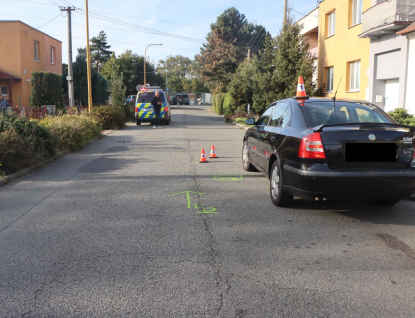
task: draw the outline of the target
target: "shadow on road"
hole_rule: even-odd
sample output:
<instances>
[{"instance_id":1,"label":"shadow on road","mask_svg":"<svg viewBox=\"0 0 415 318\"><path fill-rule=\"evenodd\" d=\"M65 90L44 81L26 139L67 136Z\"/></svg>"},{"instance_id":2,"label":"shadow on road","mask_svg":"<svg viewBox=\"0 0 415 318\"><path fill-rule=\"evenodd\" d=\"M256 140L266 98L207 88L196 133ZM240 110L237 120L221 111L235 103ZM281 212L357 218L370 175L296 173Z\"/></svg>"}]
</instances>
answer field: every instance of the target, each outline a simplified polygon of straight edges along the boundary
<instances>
[{"instance_id":1,"label":"shadow on road","mask_svg":"<svg viewBox=\"0 0 415 318\"><path fill-rule=\"evenodd\" d=\"M403 200L395 205L389 206L382 205L375 202L365 201L334 201L318 202L308 201L296 198L293 205L289 209L301 210L305 212L321 211L325 211L334 213L348 217L354 220L376 224L389 224L415 226L415 202Z\"/></svg>"}]
</instances>

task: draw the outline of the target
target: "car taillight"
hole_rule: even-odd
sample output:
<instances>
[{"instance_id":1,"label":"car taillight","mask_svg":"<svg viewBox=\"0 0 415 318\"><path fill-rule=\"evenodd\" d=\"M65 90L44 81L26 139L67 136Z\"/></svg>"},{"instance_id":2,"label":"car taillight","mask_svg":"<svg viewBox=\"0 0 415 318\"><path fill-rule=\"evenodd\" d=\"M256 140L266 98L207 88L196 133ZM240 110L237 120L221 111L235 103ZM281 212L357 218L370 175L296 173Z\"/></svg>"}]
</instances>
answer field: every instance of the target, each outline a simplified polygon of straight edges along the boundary
<instances>
[{"instance_id":1,"label":"car taillight","mask_svg":"<svg viewBox=\"0 0 415 318\"><path fill-rule=\"evenodd\" d=\"M323 145L321 138L320 133L316 132L308 135L303 138L300 145L298 156L302 158L325 159L326 158Z\"/></svg>"},{"instance_id":2,"label":"car taillight","mask_svg":"<svg viewBox=\"0 0 415 318\"><path fill-rule=\"evenodd\" d=\"M415 145L414 147L411 163L411 167L414 168L415 168Z\"/></svg>"}]
</instances>

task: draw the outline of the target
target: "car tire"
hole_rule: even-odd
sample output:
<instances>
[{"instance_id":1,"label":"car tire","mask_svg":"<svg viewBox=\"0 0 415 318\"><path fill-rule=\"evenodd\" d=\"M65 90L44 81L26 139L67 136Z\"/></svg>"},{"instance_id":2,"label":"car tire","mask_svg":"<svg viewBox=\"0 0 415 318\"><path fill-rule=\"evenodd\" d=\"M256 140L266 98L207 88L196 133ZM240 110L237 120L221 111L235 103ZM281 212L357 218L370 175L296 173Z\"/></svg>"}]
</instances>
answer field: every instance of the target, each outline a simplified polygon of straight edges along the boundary
<instances>
[{"instance_id":1,"label":"car tire","mask_svg":"<svg viewBox=\"0 0 415 318\"><path fill-rule=\"evenodd\" d=\"M270 194L271 200L273 204L279 207L285 207L291 205L293 200L293 196L289 195L285 190L280 167L279 160L275 160L272 165L270 177Z\"/></svg>"},{"instance_id":2,"label":"car tire","mask_svg":"<svg viewBox=\"0 0 415 318\"><path fill-rule=\"evenodd\" d=\"M169 125L170 121L171 120L166 120L164 121L165 125Z\"/></svg>"},{"instance_id":3,"label":"car tire","mask_svg":"<svg viewBox=\"0 0 415 318\"><path fill-rule=\"evenodd\" d=\"M258 171L249 161L249 149L247 143L247 142L246 140L243 144L242 155L242 161L243 169L246 171Z\"/></svg>"},{"instance_id":4,"label":"car tire","mask_svg":"<svg viewBox=\"0 0 415 318\"><path fill-rule=\"evenodd\" d=\"M375 202L381 205L388 206L394 205L400 201L399 199L391 199L389 200L378 200Z\"/></svg>"},{"instance_id":5,"label":"car tire","mask_svg":"<svg viewBox=\"0 0 415 318\"><path fill-rule=\"evenodd\" d=\"M137 120L136 119L136 124L137 126L141 125L141 121Z\"/></svg>"}]
</instances>

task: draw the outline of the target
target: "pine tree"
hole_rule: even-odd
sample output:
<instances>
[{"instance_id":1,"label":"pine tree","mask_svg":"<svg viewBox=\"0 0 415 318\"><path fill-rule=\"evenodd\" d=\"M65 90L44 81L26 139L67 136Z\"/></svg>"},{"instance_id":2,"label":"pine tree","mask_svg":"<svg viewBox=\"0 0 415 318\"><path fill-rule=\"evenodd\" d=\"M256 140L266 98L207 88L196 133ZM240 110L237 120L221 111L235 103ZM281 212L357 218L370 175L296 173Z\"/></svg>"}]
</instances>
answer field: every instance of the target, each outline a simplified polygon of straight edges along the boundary
<instances>
[{"instance_id":1,"label":"pine tree","mask_svg":"<svg viewBox=\"0 0 415 318\"><path fill-rule=\"evenodd\" d=\"M90 46L91 56L91 60L95 66L99 73L102 66L110 57L112 52L108 49L112 47L111 46L107 44L107 40L106 35L104 31L100 31L99 35L90 39L91 44Z\"/></svg>"},{"instance_id":2,"label":"pine tree","mask_svg":"<svg viewBox=\"0 0 415 318\"><path fill-rule=\"evenodd\" d=\"M314 68L308 52L309 45L308 41L304 41L303 37L301 34L302 25L297 24L293 24L293 19L289 17L285 26L280 34L276 37L276 55L274 59L275 71L273 79L277 93L277 99L286 98L295 96L297 85L298 76L303 76L306 92L310 97L313 93L312 76Z\"/></svg>"},{"instance_id":3,"label":"pine tree","mask_svg":"<svg viewBox=\"0 0 415 318\"><path fill-rule=\"evenodd\" d=\"M247 22L246 17L233 7L224 11L217 19L216 23L211 25L211 31L207 36L207 42L201 50L201 54L198 57L203 67L201 71L203 78L210 87L213 93L226 92L233 75L241 62L245 59L247 48L253 38L261 29Z\"/></svg>"}]
</instances>

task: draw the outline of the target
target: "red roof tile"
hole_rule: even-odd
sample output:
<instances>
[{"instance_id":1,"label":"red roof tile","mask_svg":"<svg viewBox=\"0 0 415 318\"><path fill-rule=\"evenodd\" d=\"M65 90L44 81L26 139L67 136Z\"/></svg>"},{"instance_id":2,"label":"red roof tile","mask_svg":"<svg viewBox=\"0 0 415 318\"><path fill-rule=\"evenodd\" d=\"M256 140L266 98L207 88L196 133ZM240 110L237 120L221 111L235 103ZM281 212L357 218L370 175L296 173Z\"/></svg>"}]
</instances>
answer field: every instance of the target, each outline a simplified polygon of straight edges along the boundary
<instances>
[{"instance_id":1,"label":"red roof tile","mask_svg":"<svg viewBox=\"0 0 415 318\"><path fill-rule=\"evenodd\" d=\"M397 34L402 35L404 35L411 32L415 31L415 22L414 22L411 24L406 28L398 32L397 33Z\"/></svg>"},{"instance_id":2,"label":"red roof tile","mask_svg":"<svg viewBox=\"0 0 415 318\"><path fill-rule=\"evenodd\" d=\"M19 78L4 72L1 72L0 70L0 80L16 80L21 81L21 79Z\"/></svg>"}]
</instances>

